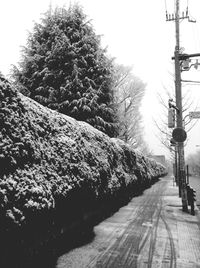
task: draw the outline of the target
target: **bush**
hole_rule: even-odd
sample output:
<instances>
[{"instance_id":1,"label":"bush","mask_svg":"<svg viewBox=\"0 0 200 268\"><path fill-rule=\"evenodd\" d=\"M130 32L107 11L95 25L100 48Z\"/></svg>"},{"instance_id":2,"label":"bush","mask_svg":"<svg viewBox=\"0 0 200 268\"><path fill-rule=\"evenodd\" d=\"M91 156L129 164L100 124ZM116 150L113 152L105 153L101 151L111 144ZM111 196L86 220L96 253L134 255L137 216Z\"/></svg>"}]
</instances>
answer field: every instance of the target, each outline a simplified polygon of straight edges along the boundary
<instances>
[{"instance_id":1,"label":"bush","mask_svg":"<svg viewBox=\"0 0 200 268\"><path fill-rule=\"evenodd\" d=\"M32 100L16 92L5 79L0 78L0 89L1 103L0 114L4 114L1 118L0 147L0 213L1 223L0 227L1 245L6 248L5 243L9 246L9 242L17 247L24 245L32 245L37 242L42 243L55 236L63 230L69 230L75 222L83 223L85 219L92 218L99 211L103 214L105 209L111 210L119 206L143 188L148 187L153 181L166 174L165 168L153 160L146 158L132 150L129 146L119 139L111 139L106 135L84 122L79 122L69 117L44 107Z\"/></svg>"}]
</instances>

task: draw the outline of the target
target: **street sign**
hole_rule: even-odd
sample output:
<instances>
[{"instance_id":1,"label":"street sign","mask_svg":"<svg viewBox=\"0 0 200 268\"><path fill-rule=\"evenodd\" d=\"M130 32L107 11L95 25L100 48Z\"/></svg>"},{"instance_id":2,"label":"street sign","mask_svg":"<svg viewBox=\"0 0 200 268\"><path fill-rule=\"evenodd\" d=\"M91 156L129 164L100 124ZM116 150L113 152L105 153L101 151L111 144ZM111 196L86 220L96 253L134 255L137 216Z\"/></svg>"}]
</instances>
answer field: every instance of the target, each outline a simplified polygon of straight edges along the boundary
<instances>
[{"instance_id":1,"label":"street sign","mask_svg":"<svg viewBox=\"0 0 200 268\"><path fill-rule=\"evenodd\" d=\"M187 137L187 133L186 132L183 128L178 127L174 129L172 133L172 136L176 142L183 142L185 141Z\"/></svg>"},{"instance_id":2,"label":"street sign","mask_svg":"<svg viewBox=\"0 0 200 268\"><path fill-rule=\"evenodd\" d=\"M189 112L189 115L190 119L196 119L200 118L200 111L196 111L194 112Z\"/></svg>"}]
</instances>

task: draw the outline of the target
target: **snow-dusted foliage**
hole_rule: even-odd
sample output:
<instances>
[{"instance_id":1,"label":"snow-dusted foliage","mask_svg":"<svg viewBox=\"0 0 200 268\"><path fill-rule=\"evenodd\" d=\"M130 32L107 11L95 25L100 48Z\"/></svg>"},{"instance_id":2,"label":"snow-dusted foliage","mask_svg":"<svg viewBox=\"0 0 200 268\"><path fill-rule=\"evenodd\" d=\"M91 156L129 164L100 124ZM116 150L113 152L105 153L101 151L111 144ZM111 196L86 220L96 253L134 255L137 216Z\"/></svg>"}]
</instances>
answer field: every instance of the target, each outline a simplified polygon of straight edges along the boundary
<instances>
[{"instance_id":1,"label":"snow-dusted foliage","mask_svg":"<svg viewBox=\"0 0 200 268\"><path fill-rule=\"evenodd\" d=\"M29 229L33 235L38 232L46 232L54 226L62 226L68 224L75 219L78 219L89 210L95 210L102 204L106 205L112 200L116 201L121 198L131 196L139 189L148 185L155 179L167 173L163 166L138 154L122 141L117 139L111 138L84 122L79 122L72 118L49 109L15 91L6 80L1 77L0 82L0 206L0 235L15 230L26 230L26 235Z\"/></svg>"},{"instance_id":2,"label":"snow-dusted foliage","mask_svg":"<svg viewBox=\"0 0 200 268\"><path fill-rule=\"evenodd\" d=\"M106 50L101 48L100 36L97 36L92 26L80 7L76 4L68 9L62 8L56 8L54 11L50 10L43 16L41 23L36 23L33 31L30 35L26 47L23 52L19 68L14 68L14 76L21 92L43 105L81 121L85 121L101 131L112 137L116 136L116 131L115 116L112 107L112 96L111 92L112 74L112 62L106 55Z\"/></svg>"}]
</instances>

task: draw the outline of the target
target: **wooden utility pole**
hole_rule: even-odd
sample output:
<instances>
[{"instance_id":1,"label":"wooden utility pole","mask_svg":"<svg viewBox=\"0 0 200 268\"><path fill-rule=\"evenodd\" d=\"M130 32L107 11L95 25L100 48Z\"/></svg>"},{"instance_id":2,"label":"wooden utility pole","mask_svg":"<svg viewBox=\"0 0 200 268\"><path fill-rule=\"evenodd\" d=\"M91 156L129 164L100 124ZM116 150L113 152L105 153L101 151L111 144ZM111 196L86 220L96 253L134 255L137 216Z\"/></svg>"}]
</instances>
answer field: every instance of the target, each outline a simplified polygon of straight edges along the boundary
<instances>
[{"instance_id":1,"label":"wooden utility pole","mask_svg":"<svg viewBox=\"0 0 200 268\"><path fill-rule=\"evenodd\" d=\"M181 61L180 63L181 58L179 58L185 56L186 58L190 56L182 54L180 52L180 20L187 19L193 22L189 17L188 11L188 7L187 6L186 13L183 12L181 17L180 15L179 4L179 0L176 0L176 6L175 15L169 15L166 10L166 20L169 21L175 21L175 34L176 42L175 46L174 57L171 58L175 60L175 86L176 108L176 112L177 110L176 117L176 127L178 131L184 131L183 122L182 99L181 76ZM185 167L184 146L184 142L182 141L176 140L177 142L177 151L178 155L177 164L177 178L179 185L179 196L181 196L182 200L182 207L183 211L188 211L187 200L186 177Z\"/></svg>"},{"instance_id":2,"label":"wooden utility pole","mask_svg":"<svg viewBox=\"0 0 200 268\"><path fill-rule=\"evenodd\" d=\"M174 55L175 59L175 87L176 105L177 109L178 107L177 116L177 127L179 128L183 128L182 104L182 97L181 78L181 68L179 60L180 46L180 40L179 35L180 37L180 32L179 25L180 21L179 12L180 14L179 7L179 0L176 0L176 5L175 22L176 42ZM185 166L184 147L184 143L182 142L178 142L178 146L179 166L179 171L178 173L180 185L179 187L181 187L182 207L183 211L188 211L187 200L186 179Z\"/></svg>"},{"instance_id":3,"label":"wooden utility pole","mask_svg":"<svg viewBox=\"0 0 200 268\"><path fill-rule=\"evenodd\" d=\"M188 19L188 22L192 22L195 23L196 21L190 18L188 10L188 5L185 13L184 11L180 17L179 0L176 0L176 7L175 14L169 15L166 9L166 21L175 21L175 28L176 42L174 56L172 59L175 60L175 85L176 107L177 114L176 121L176 129L174 129L172 135L177 143L178 160L177 162L178 166L177 171L177 179L179 183L179 195L182 199L182 207L183 211L188 211L187 193L186 182L185 160L184 153L184 142L187 136L184 130L182 112L183 114L182 103L182 99L181 76L181 71L188 70L194 65L195 69L200 65L197 60L197 64L192 64L186 68L182 67L183 62L193 57L200 57L200 53L190 54L184 54L180 53L180 30L179 28L180 24L180 20Z\"/></svg>"}]
</instances>

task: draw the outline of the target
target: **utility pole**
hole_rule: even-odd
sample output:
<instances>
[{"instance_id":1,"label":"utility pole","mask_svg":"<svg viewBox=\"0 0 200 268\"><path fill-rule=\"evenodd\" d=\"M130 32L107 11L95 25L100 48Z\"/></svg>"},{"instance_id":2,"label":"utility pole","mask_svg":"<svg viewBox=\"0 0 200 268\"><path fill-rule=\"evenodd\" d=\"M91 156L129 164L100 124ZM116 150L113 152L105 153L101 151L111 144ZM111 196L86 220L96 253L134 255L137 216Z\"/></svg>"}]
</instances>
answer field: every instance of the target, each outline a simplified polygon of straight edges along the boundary
<instances>
[{"instance_id":1,"label":"utility pole","mask_svg":"<svg viewBox=\"0 0 200 268\"><path fill-rule=\"evenodd\" d=\"M180 42L180 37L179 39L180 34L179 23L180 20L179 15L180 11L179 10L179 0L176 0L176 8L175 21L176 41L174 56L175 56L175 87L176 105L177 109L178 107L177 118L177 127L182 128L183 128L182 103L182 98L181 77L181 68L179 62ZM184 147L184 143L179 141L178 145L179 165L179 173L181 185L181 187L182 207L183 211L188 211L187 200L186 179L185 166Z\"/></svg>"},{"instance_id":2,"label":"utility pole","mask_svg":"<svg viewBox=\"0 0 200 268\"><path fill-rule=\"evenodd\" d=\"M180 31L179 27L180 23L180 19L182 19L189 18L187 9L186 14L181 17L180 16L179 4L179 0L176 0L176 7L175 16L166 16L168 22L169 21L175 21L175 31L176 41L174 54L175 66L175 88L176 104L177 110L176 123L176 127L180 129L183 129L182 102L182 98L181 77L181 66L179 61L180 45ZM188 211L187 200L186 179L185 165L184 148L184 143L182 142L178 142L177 144L178 156L178 170L177 174L179 183L179 194L181 194L182 202L182 207L183 211Z\"/></svg>"},{"instance_id":3,"label":"utility pole","mask_svg":"<svg viewBox=\"0 0 200 268\"><path fill-rule=\"evenodd\" d=\"M175 22L176 42L174 55L175 57L175 87L176 105L177 109L178 107L177 118L177 127L182 128L183 128L182 103L182 98L181 77L181 67L179 62L180 42L180 37L179 39L180 34L179 21L180 23L179 12L180 14L179 5L179 0L176 0L176 5ZM182 142L178 142L178 146L179 164L179 178L181 183L181 187L182 207L183 211L188 211L187 200L186 179L185 166L184 147L184 143Z\"/></svg>"},{"instance_id":4,"label":"utility pole","mask_svg":"<svg viewBox=\"0 0 200 268\"><path fill-rule=\"evenodd\" d=\"M175 60L175 87L176 103L176 107L174 106L177 112L176 115L176 127L173 131L172 135L174 139L177 143L178 161L177 177L179 184L179 197L181 194L182 202L182 209L187 212L188 210L186 179L185 163L184 150L184 142L187 136L187 135L184 129L183 122L183 117L182 100L181 75L181 71L188 71L193 65L197 69L200 64L196 59L196 63L189 66L190 58L196 57L200 57L200 53L190 54L184 54L180 53L180 30L179 28L180 24L180 20L188 19L188 22L192 22L195 23L196 21L190 18L187 5L186 12L182 12L182 15L180 16L179 0L176 0L176 7L175 14L169 15L166 9L166 21L175 21L175 28L176 42L173 60ZM187 80L182 80L185 81Z\"/></svg>"}]
</instances>

